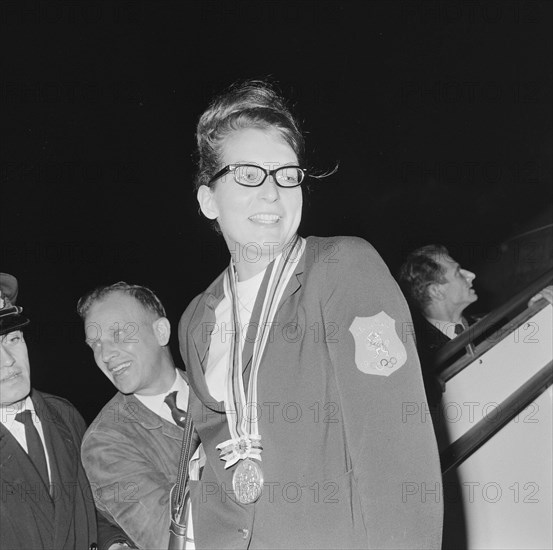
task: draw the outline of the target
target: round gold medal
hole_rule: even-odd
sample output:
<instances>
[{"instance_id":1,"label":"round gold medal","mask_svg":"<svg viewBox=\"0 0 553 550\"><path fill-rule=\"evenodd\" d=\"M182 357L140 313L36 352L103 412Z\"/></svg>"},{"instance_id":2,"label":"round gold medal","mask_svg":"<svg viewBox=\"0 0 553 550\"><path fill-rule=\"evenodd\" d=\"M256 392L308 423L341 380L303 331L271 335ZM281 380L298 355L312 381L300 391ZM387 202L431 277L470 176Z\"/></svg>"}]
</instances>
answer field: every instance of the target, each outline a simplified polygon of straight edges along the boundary
<instances>
[{"instance_id":1,"label":"round gold medal","mask_svg":"<svg viewBox=\"0 0 553 550\"><path fill-rule=\"evenodd\" d=\"M242 504L250 504L256 502L261 495L263 484L263 475L261 467L257 462L250 459L245 459L239 463L233 475L233 487L236 498Z\"/></svg>"}]
</instances>

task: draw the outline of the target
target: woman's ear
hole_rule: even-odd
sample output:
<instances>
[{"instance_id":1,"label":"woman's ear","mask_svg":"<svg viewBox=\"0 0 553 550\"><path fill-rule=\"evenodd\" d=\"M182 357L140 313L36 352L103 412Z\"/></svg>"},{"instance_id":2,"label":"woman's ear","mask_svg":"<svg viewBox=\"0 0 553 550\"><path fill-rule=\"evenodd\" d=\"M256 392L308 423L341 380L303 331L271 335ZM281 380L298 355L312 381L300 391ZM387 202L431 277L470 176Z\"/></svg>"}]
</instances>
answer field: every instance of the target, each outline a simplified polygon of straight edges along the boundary
<instances>
[{"instance_id":1,"label":"woman's ear","mask_svg":"<svg viewBox=\"0 0 553 550\"><path fill-rule=\"evenodd\" d=\"M213 220L219 217L219 212L214 194L211 188L205 185L201 185L197 192L197 199L201 210L204 215L207 219Z\"/></svg>"}]
</instances>

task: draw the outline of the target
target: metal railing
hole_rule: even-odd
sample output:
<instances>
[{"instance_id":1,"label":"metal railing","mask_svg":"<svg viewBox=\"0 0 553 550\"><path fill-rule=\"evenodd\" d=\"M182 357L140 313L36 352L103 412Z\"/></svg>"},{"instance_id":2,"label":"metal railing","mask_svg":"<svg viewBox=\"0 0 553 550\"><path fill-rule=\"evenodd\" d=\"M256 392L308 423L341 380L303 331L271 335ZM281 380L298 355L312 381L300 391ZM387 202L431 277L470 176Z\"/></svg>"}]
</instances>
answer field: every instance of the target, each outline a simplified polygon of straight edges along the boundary
<instances>
[{"instance_id":1,"label":"metal railing","mask_svg":"<svg viewBox=\"0 0 553 550\"><path fill-rule=\"evenodd\" d=\"M459 466L522 411L548 387L553 383L553 361L549 363L501 403L498 408L500 412L492 421L487 417L483 418L474 426L440 453L440 458L443 475L451 469Z\"/></svg>"},{"instance_id":2,"label":"metal railing","mask_svg":"<svg viewBox=\"0 0 553 550\"><path fill-rule=\"evenodd\" d=\"M546 286L553 281L553 269L546 272L520 292L501 306L490 313L470 327L465 331L446 344L436 353L435 360L437 367L437 371L445 371L447 361L465 349L469 344L473 344L482 335L490 331L500 321L506 318L511 314L522 306L526 305L528 301ZM440 375L440 378L445 381L459 371L457 371L444 376L445 372ZM545 306L545 302L540 305Z\"/></svg>"},{"instance_id":3,"label":"metal railing","mask_svg":"<svg viewBox=\"0 0 553 550\"><path fill-rule=\"evenodd\" d=\"M553 383L553 361L552 360L537 373L502 402L499 407L503 413L492 422L486 416L474 426L440 453L442 470L443 474L460 465L521 412L549 386ZM524 305L553 279L553 270L549 270L501 307L495 310L442 348L438 361L442 365L447 364L447 360L459 353L468 345L484 334L488 333L499 321L503 320ZM444 382L450 379L520 326L540 310L549 305L547 301L542 299L520 313L497 332L501 333L498 338L491 337L485 342L478 345L474 356L466 355L451 365L443 366L439 377Z\"/></svg>"}]
</instances>

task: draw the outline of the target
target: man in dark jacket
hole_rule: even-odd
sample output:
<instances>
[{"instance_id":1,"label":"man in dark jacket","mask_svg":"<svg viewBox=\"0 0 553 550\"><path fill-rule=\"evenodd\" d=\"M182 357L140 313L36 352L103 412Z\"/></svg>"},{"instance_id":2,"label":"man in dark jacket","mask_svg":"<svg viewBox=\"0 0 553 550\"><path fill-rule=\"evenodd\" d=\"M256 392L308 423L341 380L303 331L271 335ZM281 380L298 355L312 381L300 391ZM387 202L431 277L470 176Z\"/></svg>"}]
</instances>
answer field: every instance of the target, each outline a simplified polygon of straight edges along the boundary
<instances>
[{"instance_id":1,"label":"man in dark jacket","mask_svg":"<svg viewBox=\"0 0 553 550\"><path fill-rule=\"evenodd\" d=\"M411 305L418 352L421 362L428 402L431 407L439 405L443 391L435 375L435 367L434 356L439 349L469 326L470 322L463 314L464 310L479 298L472 285L475 278L475 274L461 267L449 254L448 250L443 245L427 245L410 253L401 267L399 274L399 281Z\"/></svg>"},{"instance_id":2,"label":"man in dark jacket","mask_svg":"<svg viewBox=\"0 0 553 550\"><path fill-rule=\"evenodd\" d=\"M124 533L101 518L98 526L92 491L80 460L80 443L86 427L80 413L66 400L31 388L29 356L22 329L30 322L15 303L18 288L16 278L0 272L0 480L1 486L0 513L0 549L5 550L31 550L120 549L126 540Z\"/></svg>"},{"instance_id":3,"label":"man in dark jacket","mask_svg":"<svg viewBox=\"0 0 553 550\"><path fill-rule=\"evenodd\" d=\"M428 402L431 408L438 406L444 389L437 378L435 356L439 349L466 329L476 320L465 315L465 309L479 298L472 285L477 275L461 267L450 255L446 247L438 244L430 244L417 249L409 254L400 269L398 279L411 305L418 352L420 359ZM531 298L528 305L542 298L551 303L553 298L553 287L548 286ZM472 344L468 344L468 352L472 350Z\"/></svg>"}]
</instances>

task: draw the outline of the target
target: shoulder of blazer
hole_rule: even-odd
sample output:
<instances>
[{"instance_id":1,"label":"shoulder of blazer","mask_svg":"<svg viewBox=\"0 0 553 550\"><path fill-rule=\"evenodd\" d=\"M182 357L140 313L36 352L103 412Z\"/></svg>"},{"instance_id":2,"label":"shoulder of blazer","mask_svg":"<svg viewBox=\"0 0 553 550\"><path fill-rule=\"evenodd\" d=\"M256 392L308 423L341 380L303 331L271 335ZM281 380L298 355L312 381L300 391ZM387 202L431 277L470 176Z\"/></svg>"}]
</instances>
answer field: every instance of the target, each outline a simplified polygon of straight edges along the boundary
<instances>
[{"instance_id":1,"label":"shoulder of blazer","mask_svg":"<svg viewBox=\"0 0 553 550\"><path fill-rule=\"evenodd\" d=\"M224 294L223 283L223 279L225 271L222 271L218 276L209 286L206 290L194 297L190 302L181 316L178 327L178 331L179 335L186 332L190 325L191 321L197 318L201 319L206 305L214 308L222 298Z\"/></svg>"},{"instance_id":2,"label":"shoulder of blazer","mask_svg":"<svg viewBox=\"0 0 553 550\"><path fill-rule=\"evenodd\" d=\"M54 424L59 428L71 433L73 438L81 439L86 429L86 424L82 416L74 405L68 400L62 397L37 390L33 388L31 392L31 397L37 409L37 415L41 416L40 410L45 411L44 418L45 420Z\"/></svg>"},{"instance_id":3,"label":"shoulder of blazer","mask_svg":"<svg viewBox=\"0 0 553 550\"><path fill-rule=\"evenodd\" d=\"M318 282L330 287L352 277L372 278L391 277L389 270L380 255L372 245L362 238L350 236L320 237L307 237L305 256L305 271L308 278L322 279Z\"/></svg>"}]
</instances>

